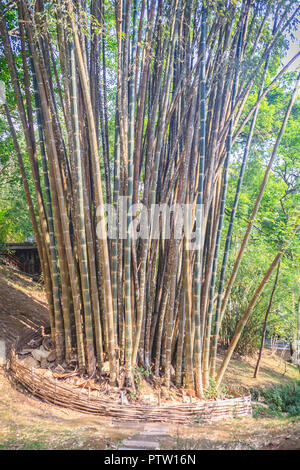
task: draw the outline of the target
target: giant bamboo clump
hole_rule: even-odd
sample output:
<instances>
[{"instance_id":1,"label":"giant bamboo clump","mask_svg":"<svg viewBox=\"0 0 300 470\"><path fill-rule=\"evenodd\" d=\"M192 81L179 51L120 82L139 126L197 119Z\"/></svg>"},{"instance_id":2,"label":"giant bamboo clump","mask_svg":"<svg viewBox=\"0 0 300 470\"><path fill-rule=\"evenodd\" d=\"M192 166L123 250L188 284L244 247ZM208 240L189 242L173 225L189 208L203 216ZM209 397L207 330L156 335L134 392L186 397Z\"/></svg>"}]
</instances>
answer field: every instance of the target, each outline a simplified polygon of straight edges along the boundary
<instances>
[{"instance_id":1,"label":"giant bamboo clump","mask_svg":"<svg viewBox=\"0 0 300 470\"><path fill-rule=\"evenodd\" d=\"M172 383L194 390L200 398L212 377L220 383L240 333L259 295L283 253L283 247L264 277L240 323L234 340L220 369L216 372L216 358L219 332L224 311L275 156L296 96L297 83L293 92L232 274L227 284L226 268L241 185L261 101L298 55L266 82L267 71L275 49L287 29L293 26L300 8L295 1L270 1L111 0L109 8L103 1L18 0L2 2L0 25L2 48L6 58L31 166L37 209L35 213L10 110L5 107L20 165L44 274L52 335L58 360L69 359L74 347L80 370L91 375L109 361L111 385L119 384L124 370L126 387L134 387L133 372L138 365L148 368L168 387ZM250 126L228 230L225 251L221 253L228 176L232 147L251 118ZM245 117L248 96L257 92L256 102ZM18 53L22 59L22 81L17 64ZM220 277L216 268L223 259Z\"/></svg>"}]
</instances>

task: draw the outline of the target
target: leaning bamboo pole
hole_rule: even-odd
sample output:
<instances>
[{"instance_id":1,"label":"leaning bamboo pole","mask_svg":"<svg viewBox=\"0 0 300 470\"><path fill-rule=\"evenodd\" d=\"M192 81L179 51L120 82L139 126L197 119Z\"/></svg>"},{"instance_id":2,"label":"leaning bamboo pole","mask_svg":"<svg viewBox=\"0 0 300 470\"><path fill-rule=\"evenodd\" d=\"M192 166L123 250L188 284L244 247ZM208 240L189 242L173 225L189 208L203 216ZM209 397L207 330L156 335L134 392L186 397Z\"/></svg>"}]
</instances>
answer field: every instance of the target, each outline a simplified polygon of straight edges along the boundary
<instances>
[{"instance_id":1,"label":"leaning bamboo pole","mask_svg":"<svg viewBox=\"0 0 300 470\"><path fill-rule=\"evenodd\" d=\"M234 336L226 352L226 353L216 377L216 383L219 387L227 368L235 348L239 340L243 330L252 312L258 299L270 277L272 273L281 259L284 253L284 248L282 248L275 257L270 266L256 290L238 324L235 330Z\"/></svg>"},{"instance_id":2,"label":"leaning bamboo pole","mask_svg":"<svg viewBox=\"0 0 300 470\"><path fill-rule=\"evenodd\" d=\"M271 171L272 165L277 154L277 151L285 129L289 117L298 92L298 89L300 81L300 74L299 74L293 91L279 132L270 158L268 163L260 189L250 217L250 221L249 222L238 253L228 284L226 288L222 302L222 306L220 316L221 320L222 319L227 305L232 286L235 280L242 257L246 248L252 227L254 223L267 182Z\"/></svg>"},{"instance_id":3,"label":"leaning bamboo pole","mask_svg":"<svg viewBox=\"0 0 300 470\"><path fill-rule=\"evenodd\" d=\"M223 257L221 269L218 289L216 311L215 315L211 349L212 351L210 370L211 377L214 378L215 374L217 351L217 345L220 327L222 298L225 280L226 268L230 250L233 231L233 227L235 219L242 184L247 161L249 154L259 108L258 106L255 110L253 118L251 122L249 133L247 137L247 140L244 151L238 179L234 201L231 211L229 224L227 232ZM258 94L258 99L261 94L264 86L269 61L267 57L264 70L264 74Z\"/></svg>"}]
</instances>

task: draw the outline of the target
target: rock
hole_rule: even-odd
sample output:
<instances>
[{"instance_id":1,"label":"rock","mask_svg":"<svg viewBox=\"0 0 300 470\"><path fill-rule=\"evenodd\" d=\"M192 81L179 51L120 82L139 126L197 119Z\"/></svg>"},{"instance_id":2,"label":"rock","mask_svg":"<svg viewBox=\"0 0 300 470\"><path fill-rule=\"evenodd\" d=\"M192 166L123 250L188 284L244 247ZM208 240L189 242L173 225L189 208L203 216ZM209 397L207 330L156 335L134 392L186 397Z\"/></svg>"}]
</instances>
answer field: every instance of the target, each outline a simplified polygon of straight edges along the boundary
<instances>
[{"instance_id":1,"label":"rock","mask_svg":"<svg viewBox=\"0 0 300 470\"><path fill-rule=\"evenodd\" d=\"M110 371L109 362L107 361L103 363L102 367L101 372L105 373L109 373Z\"/></svg>"},{"instance_id":2,"label":"rock","mask_svg":"<svg viewBox=\"0 0 300 470\"><path fill-rule=\"evenodd\" d=\"M47 361L51 362L55 361L56 357L56 353L53 349L52 352L51 350L47 358Z\"/></svg>"},{"instance_id":3,"label":"rock","mask_svg":"<svg viewBox=\"0 0 300 470\"><path fill-rule=\"evenodd\" d=\"M51 338L47 336L43 338L42 344L45 350L50 351L54 349L54 346Z\"/></svg>"},{"instance_id":4,"label":"rock","mask_svg":"<svg viewBox=\"0 0 300 470\"><path fill-rule=\"evenodd\" d=\"M30 368L39 368L39 362L37 360L30 356L28 356L21 361L22 365L23 365Z\"/></svg>"},{"instance_id":5,"label":"rock","mask_svg":"<svg viewBox=\"0 0 300 470\"><path fill-rule=\"evenodd\" d=\"M47 359L42 358L40 364L41 364L41 368L46 369L48 368L48 364Z\"/></svg>"},{"instance_id":6,"label":"rock","mask_svg":"<svg viewBox=\"0 0 300 470\"><path fill-rule=\"evenodd\" d=\"M37 339L32 339L28 342L28 346L29 346L35 349L40 347L40 346L42 342L42 337L41 337Z\"/></svg>"},{"instance_id":7,"label":"rock","mask_svg":"<svg viewBox=\"0 0 300 470\"><path fill-rule=\"evenodd\" d=\"M20 355L31 354L33 350L34 349L25 348L19 353Z\"/></svg>"},{"instance_id":8,"label":"rock","mask_svg":"<svg viewBox=\"0 0 300 470\"><path fill-rule=\"evenodd\" d=\"M31 354L34 359L40 362L43 360L41 359L47 359L47 358L50 353L51 352L47 351L42 347L41 348L33 350Z\"/></svg>"},{"instance_id":9,"label":"rock","mask_svg":"<svg viewBox=\"0 0 300 470\"><path fill-rule=\"evenodd\" d=\"M0 340L0 367L3 367L5 365L6 361L6 353L5 342L2 340Z\"/></svg>"},{"instance_id":10,"label":"rock","mask_svg":"<svg viewBox=\"0 0 300 470\"><path fill-rule=\"evenodd\" d=\"M48 357L53 357L53 353L54 355L54 359L53 359L49 362L51 362L54 360L55 360L55 351L49 350L49 351L44 349L42 345L39 349L32 350L32 352L31 353L34 358L35 359L40 362L43 360L48 360Z\"/></svg>"}]
</instances>

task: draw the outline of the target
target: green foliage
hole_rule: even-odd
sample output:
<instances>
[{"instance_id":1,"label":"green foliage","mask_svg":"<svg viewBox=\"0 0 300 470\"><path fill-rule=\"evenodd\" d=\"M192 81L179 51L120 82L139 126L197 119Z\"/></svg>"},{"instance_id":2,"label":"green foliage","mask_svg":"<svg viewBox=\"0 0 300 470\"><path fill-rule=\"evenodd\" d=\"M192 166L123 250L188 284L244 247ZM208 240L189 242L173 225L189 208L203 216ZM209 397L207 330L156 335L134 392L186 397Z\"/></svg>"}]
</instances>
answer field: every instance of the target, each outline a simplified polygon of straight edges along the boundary
<instances>
[{"instance_id":1,"label":"green foliage","mask_svg":"<svg viewBox=\"0 0 300 470\"><path fill-rule=\"evenodd\" d=\"M300 381L296 381L291 383L284 385L274 387L267 389L253 389L251 393L254 400L258 400L262 401L268 405L268 409L267 413L271 415L280 416L287 414L292 417L300 416ZM259 409L262 410L266 411L265 407Z\"/></svg>"},{"instance_id":2,"label":"green foliage","mask_svg":"<svg viewBox=\"0 0 300 470\"><path fill-rule=\"evenodd\" d=\"M209 388L206 390L204 390L204 398L207 400L212 399L217 397L221 399L228 398L230 398L230 393L228 387L222 383L217 389L217 385L215 380L211 378L209 380Z\"/></svg>"},{"instance_id":3,"label":"green foliage","mask_svg":"<svg viewBox=\"0 0 300 470\"><path fill-rule=\"evenodd\" d=\"M28 238L33 236L33 231L28 209L25 193L16 155L15 156L12 140L8 130L8 125L0 115L0 132L2 137L0 140L0 243L11 242L22 242ZM26 153L24 155L24 163L30 185L32 188L31 173ZM24 144L20 135L20 142L21 150Z\"/></svg>"},{"instance_id":4,"label":"green foliage","mask_svg":"<svg viewBox=\"0 0 300 470\"><path fill-rule=\"evenodd\" d=\"M299 218L300 196L300 165L299 150L300 140L298 131L300 122L299 97L293 108L276 157L249 240L248 247L240 266L224 319L221 336L225 347L229 344L232 338L237 324L248 305L251 298L266 270L285 240L290 240L287 252L282 260L279 280L269 318L267 335L277 335L288 340L292 338L296 326L295 303L296 294L297 264L299 264L300 246L298 236L290 237ZM238 252L240 242L245 232L265 171L281 122L283 109L286 107L291 86L291 80L296 79L294 72L285 75L283 83L273 88L267 99L263 100L259 113L255 131L254 139L244 177L233 233L232 244L228 264L227 276L229 276ZM244 355L253 355L259 347L264 318L270 297L275 274L274 273L254 309L238 343L236 351ZM243 135L236 145L229 176L228 195L226 205L226 213L228 217L233 203L241 162L244 138ZM226 218L224 232L226 233L229 217ZM250 96L249 105L256 100ZM225 242L225 237L222 238L223 247Z\"/></svg>"},{"instance_id":5,"label":"green foliage","mask_svg":"<svg viewBox=\"0 0 300 470\"><path fill-rule=\"evenodd\" d=\"M138 367L137 366L134 372L134 380L135 386L137 390L140 390L143 377L146 376L148 377L151 373L152 372L148 369L146 369L141 366Z\"/></svg>"}]
</instances>

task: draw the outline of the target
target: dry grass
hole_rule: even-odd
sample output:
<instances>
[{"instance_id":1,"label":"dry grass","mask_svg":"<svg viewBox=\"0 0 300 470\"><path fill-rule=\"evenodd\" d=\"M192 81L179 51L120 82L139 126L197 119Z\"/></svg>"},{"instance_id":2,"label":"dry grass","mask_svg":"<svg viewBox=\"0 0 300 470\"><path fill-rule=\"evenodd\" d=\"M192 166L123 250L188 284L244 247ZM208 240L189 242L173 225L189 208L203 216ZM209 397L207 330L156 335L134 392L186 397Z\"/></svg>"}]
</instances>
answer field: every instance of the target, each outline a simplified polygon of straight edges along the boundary
<instances>
[{"instance_id":1,"label":"dry grass","mask_svg":"<svg viewBox=\"0 0 300 470\"><path fill-rule=\"evenodd\" d=\"M225 377L225 382L230 386L234 386L237 382L241 385L248 388L259 387L266 387L288 383L292 380L300 380L300 375L297 366L288 362L282 357L280 353L277 354L269 350L265 349L262 357L260 370L257 379L253 378L254 371L257 358L234 358L231 362Z\"/></svg>"}]
</instances>

